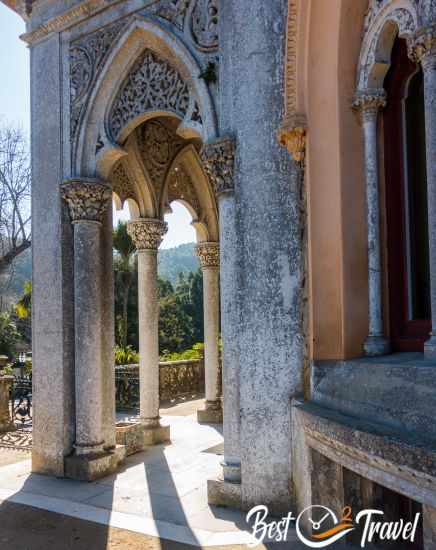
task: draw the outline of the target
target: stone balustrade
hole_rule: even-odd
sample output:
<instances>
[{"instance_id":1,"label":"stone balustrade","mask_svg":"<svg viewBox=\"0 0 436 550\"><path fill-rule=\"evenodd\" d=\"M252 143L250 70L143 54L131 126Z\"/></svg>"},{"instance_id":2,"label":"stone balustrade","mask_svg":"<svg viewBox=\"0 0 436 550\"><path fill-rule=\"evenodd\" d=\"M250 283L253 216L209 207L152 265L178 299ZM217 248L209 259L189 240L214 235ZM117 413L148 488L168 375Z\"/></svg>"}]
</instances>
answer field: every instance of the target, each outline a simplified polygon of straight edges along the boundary
<instances>
[{"instance_id":1,"label":"stone balustrade","mask_svg":"<svg viewBox=\"0 0 436 550\"><path fill-rule=\"evenodd\" d=\"M191 394L202 394L205 390L205 380L204 359L192 359L179 361L163 362L159 362L159 392L160 400L164 401ZM138 408L140 399L139 386L139 365L115 366L116 378L116 404L118 409L127 409Z\"/></svg>"}]
</instances>

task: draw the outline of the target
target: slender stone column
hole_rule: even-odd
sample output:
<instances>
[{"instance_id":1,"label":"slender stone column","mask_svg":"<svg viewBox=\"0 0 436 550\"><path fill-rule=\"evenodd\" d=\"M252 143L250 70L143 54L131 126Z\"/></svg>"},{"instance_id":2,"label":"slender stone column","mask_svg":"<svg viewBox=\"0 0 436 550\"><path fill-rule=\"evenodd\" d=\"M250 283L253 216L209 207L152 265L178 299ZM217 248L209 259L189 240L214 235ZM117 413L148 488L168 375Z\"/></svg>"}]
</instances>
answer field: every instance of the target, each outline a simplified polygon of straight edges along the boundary
<instances>
[{"instance_id":1,"label":"slender stone column","mask_svg":"<svg viewBox=\"0 0 436 550\"><path fill-rule=\"evenodd\" d=\"M424 88L426 131L427 165L428 213L429 239L431 294L432 328L430 338L424 345L425 356L432 359L436 359L436 24L431 27L425 28L417 33L412 54L414 60L421 63L424 75Z\"/></svg>"},{"instance_id":2,"label":"slender stone column","mask_svg":"<svg viewBox=\"0 0 436 550\"><path fill-rule=\"evenodd\" d=\"M223 345L222 353L223 375L223 416L224 450L223 470L224 484L215 480L208 481L208 493L210 503L241 506L240 484L241 480L240 435L240 407L239 354L238 337L240 322L238 303L238 236L236 220L236 209L234 191L234 177L235 145L231 137L225 137L204 147L201 154L203 165L218 201L220 226L220 283L221 305L221 329Z\"/></svg>"},{"instance_id":3,"label":"slender stone column","mask_svg":"<svg viewBox=\"0 0 436 550\"><path fill-rule=\"evenodd\" d=\"M77 178L64 183L62 187L63 197L69 207L70 215L74 228L74 304L75 338L75 432L74 456L66 458L65 467L67 477L86 480L91 480L104 475L116 468L122 455L105 450L105 433L103 422L104 386L103 378L102 305L102 223L112 195L110 187L105 183L88 178Z\"/></svg>"},{"instance_id":4,"label":"slender stone column","mask_svg":"<svg viewBox=\"0 0 436 550\"><path fill-rule=\"evenodd\" d=\"M169 426L160 425L159 408L159 346L158 331L159 313L157 279L157 254L158 248L167 229L167 223L154 219L138 219L128 223L128 231L138 251L138 299L140 366L140 419L145 431L145 445L156 444L169 440L170 435Z\"/></svg>"},{"instance_id":5,"label":"slender stone column","mask_svg":"<svg viewBox=\"0 0 436 550\"><path fill-rule=\"evenodd\" d=\"M222 408L220 394L220 380L218 340L219 336L219 266L220 262L219 249L219 244L214 242L200 243L196 248L196 253L199 258L203 274L204 343L205 349L205 380L206 400L205 409L198 411L198 422L222 423Z\"/></svg>"},{"instance_id":6,"label":"slender stone column","mask_svg":"<svg viewBox=\"0 0 436 550\"><path fill-rule=\"evenodd\" d=\"M380 239L380 205L377 144L377 120L379 109L385 106L386 102L384 91L361 93L356 96L353 106L361 111L364 138L367 216L368 246L368 274L369 296L369 332L364 344L365 355L376 356L389 353L390 349L389 341L384 337L382 310L381 246Z\"/></svg>"}]
</instances>

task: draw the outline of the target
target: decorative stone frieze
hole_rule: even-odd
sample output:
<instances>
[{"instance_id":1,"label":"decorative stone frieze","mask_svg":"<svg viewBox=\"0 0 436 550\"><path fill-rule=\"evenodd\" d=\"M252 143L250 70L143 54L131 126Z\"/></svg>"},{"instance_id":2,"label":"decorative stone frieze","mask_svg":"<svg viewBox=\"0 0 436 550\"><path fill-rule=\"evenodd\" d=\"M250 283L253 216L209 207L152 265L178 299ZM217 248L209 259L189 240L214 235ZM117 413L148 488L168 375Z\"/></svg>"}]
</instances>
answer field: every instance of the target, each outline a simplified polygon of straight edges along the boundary
<instances>
[{"instance_id":1,"label":"decorative stone frieze","mask_svg":"<svg viewBox=\"0 0 436 550\"><path fill-rule=\"evenodd\" d=\"M204 146L201 152L201 158L204 169L209 179L216 196L234 191L234 178L235 156L235 144L233 139L229 137L224 138Z\"/></svg>"},{"instance_id":2,"label":"decorative stone frieze","mask_svg":"<svg viewBox=\"0 0 436 550\"><path fill-rule=\"evenodd\" d=\"M160 58L150 50L145 50L133 66L118 94L110 111L109 118L109 130L116 141L124 127L136 117L150 111L169 111L176 114L183 119L187 113L190 103L190 92L188 86L178 71L166 61Z\"/></svg>"},{"instance_id":3,"label":"decorative stone frieze","mask_svg":"<svg viewBox=\"0 0 436 550\"><path fill-rule=\"evenodd\" d=\"M132 239L138 251L147 250L157 250L159 247L168 228L168 224L159 220L153 219L138 219L128 223L128 233Z\"/></svg>"},{"instance_id":4,"label":"decorative stone frieze","mask_svg":"<svg viewBox=\"0 0 436 550\"><path fill-rule=\"evenodd\" d=\"M296 162L303 162L305 157L307 128L303 126L299 126L297 127L281 128L278 132L278 139L280 144L285 147Z\"/></svg>"},{"instance_id":5,"label":"decorative stone frieze","mask_svg":"<svg viewBox=\"0 0 436 550\"><path fill-rule=\"evenodd\" d=\"M86 179L71 179L63 183L61 189L62 198L68 204L71 219L73 223L84 222L95 222L102 223L104 214L110 203L112 195L111 187L107 184L98 180Z\"/></svg>"},{"instance_id":6,"label":"decorative stone frieze","mask_svg":"<svg viewBox=\"0 0 436 550\"><path fill-rule=\"evenodd\" d=\"M213 242L209 242L205 243L201 243L195 247L195 253L199 258L202 269L209 268L219 268L220 264L220 250L219 243Z\"/></svg>"},{"instance_id":7,"label":"decorative stone frieze","mask_svg":"<svg viewBox=\"0 0 436 550\"><path fill-rule=\"evenodd\" d=\"M379 110L386 106L386 94L384 90L377 90L373 91L368 90L368 91L359 92L355 95L352 106L356 111L360 111L363 120L376 118Z\"/></svg>"},{"instance_id":8,"label":"decorative stone frieze","mask_svg":"<svg viewBox=\"0 0 436 550\"><path fill-rule=\"evenodd\" d=\"M415 36L409 48L409 54L412 60L423 65L423 69L429 63L429 67L434 66L436 69L436 22L435 24L419 31Z\"/></svg>"}]
</instances>

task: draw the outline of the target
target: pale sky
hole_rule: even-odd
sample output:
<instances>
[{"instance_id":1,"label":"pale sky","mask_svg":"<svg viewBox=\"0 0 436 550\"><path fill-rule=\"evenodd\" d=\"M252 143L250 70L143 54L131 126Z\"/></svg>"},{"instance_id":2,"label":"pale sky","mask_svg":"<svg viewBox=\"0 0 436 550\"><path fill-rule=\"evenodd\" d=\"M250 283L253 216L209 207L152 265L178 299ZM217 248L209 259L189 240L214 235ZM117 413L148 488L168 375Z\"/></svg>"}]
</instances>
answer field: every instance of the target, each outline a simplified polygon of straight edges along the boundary
<instances>
[{"instance_id":1,"label":"pale sky","mask_svg":"<svg viewBox=\"0 0 436 550\"><path fill-rule=\"evenodd\" d=\"M30 135L30 100L29 67L29 52L24 42L19 39L19 35L25 32L25 25L21 18L0 2L0 73L2 77L0 87L0 120L20 126L26 134ZM165 218L169 225L169 229L160 248L170 248L181 244L196 241L195 231L190 224L192 220L190 215L186 208L176 202L172 204L173 213ZM130 219L127 210L114 214L114 225L120 219Z\"/></svg>"}]
</instances>

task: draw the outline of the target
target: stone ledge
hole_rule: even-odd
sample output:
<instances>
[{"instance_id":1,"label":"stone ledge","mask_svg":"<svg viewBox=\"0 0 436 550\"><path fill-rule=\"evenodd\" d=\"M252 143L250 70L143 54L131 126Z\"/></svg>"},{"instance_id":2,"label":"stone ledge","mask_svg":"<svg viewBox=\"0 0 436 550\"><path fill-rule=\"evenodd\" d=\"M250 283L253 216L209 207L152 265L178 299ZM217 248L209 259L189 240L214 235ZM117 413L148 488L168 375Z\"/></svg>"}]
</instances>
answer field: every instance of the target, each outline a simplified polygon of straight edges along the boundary
<instances>
[{"instance_id":1,"label":"stone ledge","mask_svg":"<svg viewBox=\"0 0 436 550\"><path fill-rule=\"evenodd\" d=\"M65 458L65 477L80 481L94 481L115 472L120 464L124 459L126 455L126 450L124 446L117 445L114 450L91 456L72 455Z\"/></svg>"},{"instance_id":2,"label":"stone ledge","mask_svg":"<svg viewBox=\"0 0 436 550\"><path fill-rule=\"evenodd\" d=\"M216 480L207 480L208 499L208 503L215 506L242 509L242 491L241 484L227 482L223 480L216 479Z\"/></svg>"},{"instance_id":3,"label":"stone ledge","mask_svg":"<svg viewBox=\"0 0 436 550\"><path fill-rule=\"evenodd\" d=\"M144 432L144 447L156 445L164 443L170 443L170 425L163 425L153 428L143 428Z\"/></svg>"},{"instance_id":4,"label":"stone ledge","mask_svg":"<svg viewBox=\"0 0 436 550\"><path fill-rule=\"evenodd\" d=\"M126 457L144 450L144 428L141 424L132 422L121 422L116 424L116 441L117 445L123 445L126 449Z\"/></svg>"},{"instance_id":5,"label":"stone ledge","mask_svg":"<svg viewBox=\"0 0 436 550\"><path fill-rule=\"evenodd\" d=\"M311 403L297 404L297 409L302 413L305 419L305 430L316 437L316 433L332 441L350 446L367 454L402 465L436 478L436 440L405 431L401 431L387 426L344 415L344 414Z\"/></svg>"},{"instance_id":6,"label":"stone ledge","mask_svg":"<svg viewBox=\"0 0 436 550\"><path fill-rule=\"evenodd\" d=\"M201 423L208 424L223 424L223 413L222 408L212 409L214 408L206 408L197 411L197 419L198 423L203 424Z\"/></svg>"}]
</instances>

